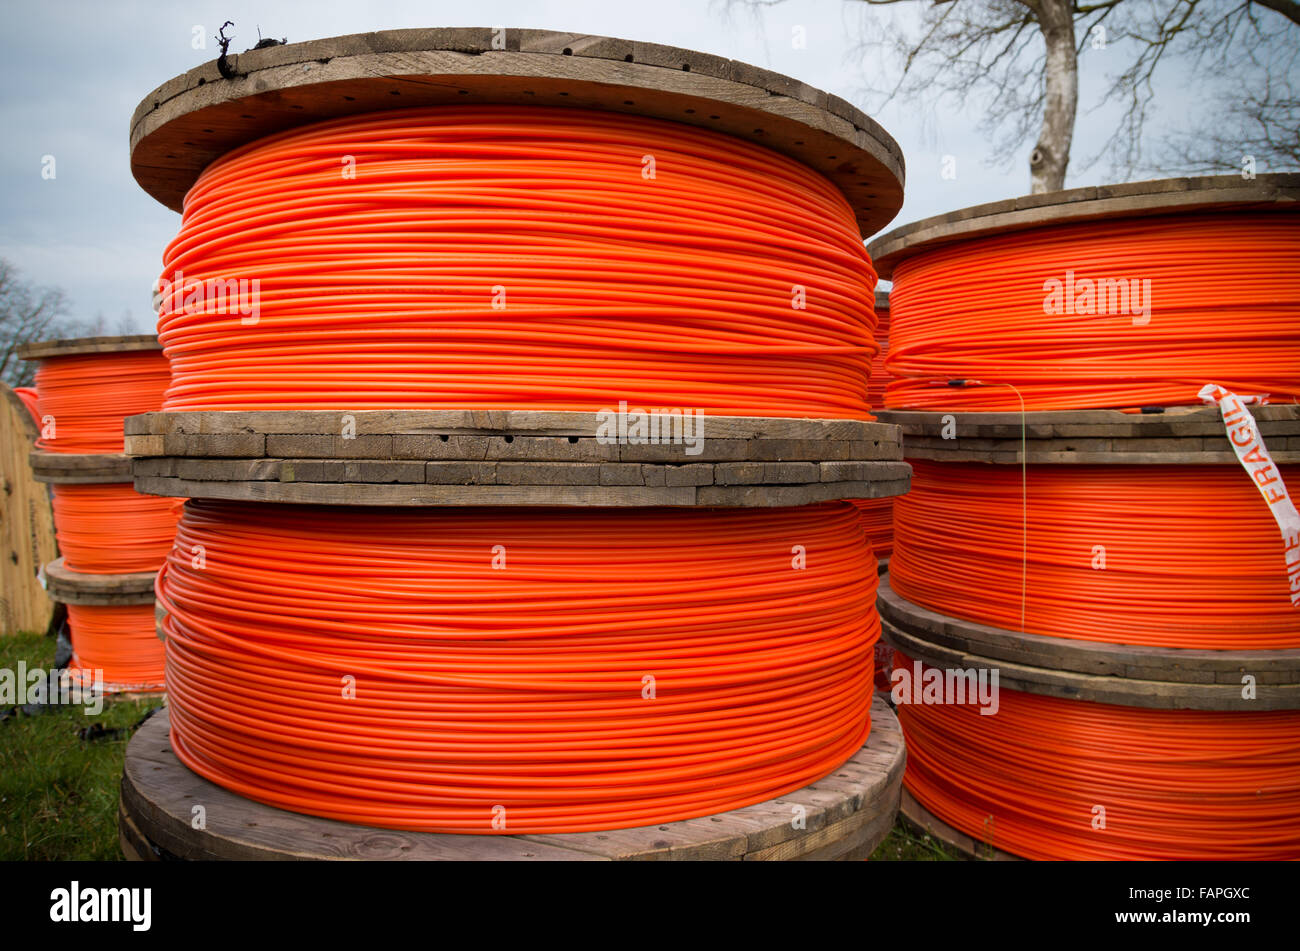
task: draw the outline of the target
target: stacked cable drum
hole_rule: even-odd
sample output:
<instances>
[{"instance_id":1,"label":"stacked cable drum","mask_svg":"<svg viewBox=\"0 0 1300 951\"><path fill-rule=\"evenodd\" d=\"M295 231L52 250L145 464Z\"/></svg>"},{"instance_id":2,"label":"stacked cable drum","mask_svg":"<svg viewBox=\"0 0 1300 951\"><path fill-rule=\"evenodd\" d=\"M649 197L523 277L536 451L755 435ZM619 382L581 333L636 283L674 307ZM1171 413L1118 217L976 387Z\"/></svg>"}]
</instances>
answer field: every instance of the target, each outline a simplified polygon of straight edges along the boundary
<instances>
[{"instance_id":1,"label":"stacked cable drum","mask_svg":"<svg viewBox=\"0 0 1300 951\"><path fill-rule=\"evenodd\" d=\"M972 854L1048 859L1300 859L1300 521L1291 494L1300 470L1300 175L1272 175L1248 182L1235 177L1144 182L983 206L896 230L871 244L873 259L894 284L885 419L902 425L915 479L895 508L895 549L879 595L885 638L897 649L891 681L908 747L903 812L910 820Z\"/></svg>"},{"instance_id":2,"label":"stacked cable drum","mask_svg":"<svg viewBox=\"0 0 1300 951\"><path fill-rule=\"evenodd\" d=\"M407 858L839 858L867 856L889 829L901 794L902 748L895 717L872 691L878 573L854 500L898 495L909 483L897 428L872 419L866 390L875 348L874 271L860 236L889 220L901 202L901 161L892 140L864 115L779 76L684 51L600 38L513 31L437 30L384 34L382 55L367 38L345 37L241 55L238 70L275 97L251 96L212 67L147 98L132 123L132 169L148 192L184 214L158 286L159 335L174 373L161 409L125 423L137 490L188 499L157 586L170 710L141 728L126 755L121 832L127 857L389 856ZM226 797L197 831L187 819L193 795ZM291 810L299 841L261 833L283 821ZM779 111L754 92L781 88Z\"/></svg>"},{"instance_id":3,"label":"stacked cable drum","mask_svg":"<svg viewBox=\"0 0 1300 951\"><path fill-rule=\"evenodd\" d=\"M153 583L158 570L171 547L178 513L174 500L139 494L133 488L130 462L124 453L124 417L159 409L170 378L167 361L153 335L67 339L30 344L19 353L25 359L38 361L34 410L40 429L30 460L35 479L51 484L53 519L59 556L42 567L47 592L54 601L66 604L73 652L70 670L86 682L110 694L159 692L163 686L163 648L155 633Z\"/></svg>"}]
</instances>

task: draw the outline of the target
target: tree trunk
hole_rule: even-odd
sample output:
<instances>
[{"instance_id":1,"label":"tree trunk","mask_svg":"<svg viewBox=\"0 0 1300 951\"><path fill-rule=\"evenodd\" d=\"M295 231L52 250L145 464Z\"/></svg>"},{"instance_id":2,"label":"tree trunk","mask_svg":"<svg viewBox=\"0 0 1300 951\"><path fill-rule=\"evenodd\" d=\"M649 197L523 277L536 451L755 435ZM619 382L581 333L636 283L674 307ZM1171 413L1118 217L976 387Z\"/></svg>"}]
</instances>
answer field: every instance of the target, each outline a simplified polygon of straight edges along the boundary
<instances>
[{"instance_id":1,"label":"tree trunk","mask_svg":"<svg viewBox=\"0 0 1300 951\"><path fill-rule=\"evenodd\" d=\"M1076 117L1078 94L1077 59L1073 9L1070 0L1020 0L1035 13L1046 45L1045 74L1045 99L1040 136L1030 156L1031 192L1038 193L1063 189Z\"/></svg>"}]
</instances>

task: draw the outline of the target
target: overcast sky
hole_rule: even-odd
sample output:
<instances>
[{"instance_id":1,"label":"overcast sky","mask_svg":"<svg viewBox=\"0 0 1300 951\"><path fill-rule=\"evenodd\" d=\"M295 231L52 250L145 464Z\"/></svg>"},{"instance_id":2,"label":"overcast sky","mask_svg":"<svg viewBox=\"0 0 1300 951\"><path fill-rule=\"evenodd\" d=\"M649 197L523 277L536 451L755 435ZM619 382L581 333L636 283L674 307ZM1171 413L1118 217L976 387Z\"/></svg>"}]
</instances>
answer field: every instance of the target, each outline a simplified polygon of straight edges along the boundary
<instances>
[{"instance_id":1,"label":"overcast sky","mask_svg":"<svg viewBox=\"0 0 1300 951\"><path fill-rule=\"evenodd\" d=\"M258 35L299 41L381 29L442 26L523 27L600 34L686 47L749 62L790 75L862 105L872 66L852 57L852 48L865 31L890 29L890 18L916 16L911 6L879 8L848 0L788 0L757 15L730 10L725 0L502 0L365 3L361 0L293 2L225 0L218 2L66 2L42 0L20 4L10 1L0 37L0 68L4 78L0 122L5 134L0 181L0 253L33 282L64 288L79 320L102 315L113 331L125 319L140 333L153 330L148 292L160 269L161 251L179 226L179 217L144 194L129 173L128 120L139 101L160 83L217 55L212 37L224 19L235 21L233 52L252 47ZM1010 163L999 163L977 128L978 110L933 109L911 102L893 104L872 114L901 145L907 162L907 200L894 224L1028 192L1027 144ZM1091 150L1108 135L1113 114L1080 112L1075 156ZM1070 188L1108 180L1106 167L1071 168ZM1163 91L1165 115L1178 114L1180 89L1172 79ZM1104 76L1089 72L1082 77L1084 103ZM956 157L956 179L939 176L943 155ZM42 157L55 156L56 178L42 180ZM807 48L792 48L792 27L805 28ZM192 48L196 25L207 39L207 49Z\"/></svg>"}]
</instances>

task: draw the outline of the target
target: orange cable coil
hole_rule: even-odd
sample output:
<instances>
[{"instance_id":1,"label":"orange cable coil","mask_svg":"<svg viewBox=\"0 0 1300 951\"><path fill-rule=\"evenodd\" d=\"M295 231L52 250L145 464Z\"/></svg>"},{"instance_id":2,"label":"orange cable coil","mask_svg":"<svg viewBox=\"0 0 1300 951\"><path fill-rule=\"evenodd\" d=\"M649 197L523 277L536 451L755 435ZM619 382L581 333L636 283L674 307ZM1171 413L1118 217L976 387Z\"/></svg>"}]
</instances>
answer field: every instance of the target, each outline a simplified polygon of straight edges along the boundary
<instances>
[{"instance_id":1,"label":"orange cable coil","mask_svg":"<svg viewBox=\"0 0 1300 951\"><path fill-rule=\"evenodd\" d=\"M853 504L858 508L862 523L874 552L879 559L891 556L893 545L893 498L865 500L853 500ZM867 392L868 403L873 409L884 406L884 390L889 377L882 367L889 345L889 309L885 307L877 309L877 324L876 333L880 348L872 363Z\"/></svg>"},{"instance_id":2,"label":"orange cable coil","mask_svg":"<svg viewBox=\"0 0 1300 951\"><path fill-rule=\"evenodd\" d=\"M179 516L180 500L139 494L129 484L57 484L52 486L56 538L67 570L90 574L117 574L156 571L172 547L175 527Z\"/></svg>"},{"instance_id":3,"label":"orange cable coil","mask_svg":"<svg viewBox=\"0 0 1300 951\"><path fill-rule=\"evenodd\" d=\"M1300 614L1291 605L1282 536L1254 484L1236 465L1029 465L1023 491L1021 467L914 460L910 493L897 498L894 514L895 548L889 565L891 587L903 598L943 614L1014 631L1021 631L1022 599L1025 632L1077 640L1162 647L1228 650L1300 648ZM1284 480L1300 481L1296 467L1282 466ZM1022 556L1027 512L1027 562Z\"/></svg>"},{"instance_id":4,"label":"orange cable coil","mask_svg":"<svg viewBox=\"0 0 1300 951\"><path fill-rule=\"evenodd\" d=\"M40 418L53 417L54 439L38 438L36 448L50 452L76 454L122 453L124 448L123 421L126 416L158 411L170 379L169 363L159 350L102 353L42 359L35 374Z\"/></svg>"},{"instance_id":5,"label":"orange cable coil","mask_svg":"<svg viewBox=\"0 0 1300 951\"><path fill-rule=\"evenodd\" d=\"M871 418L864 394L873 353L875 275L847 200L824 176L769 149L691 125L596 111L488 106L416 108L330 120L258 140L211 163L187 194L181 230L166 250L158 328L174 373L164 410L483 408L595 411L620 404L692 408L710 415Z\"/></svg>"},{"instance_id":6,"label":"orange cable coil","mask_svg":"<svg viewBox=\"0 0 1300 951\"><path fill-rule=\"evenodd\" d=\"M164 646L157 636L154 604L149 604L102 606L67 604L73 658L68 671L84 679L93 679L93 671L102 670L105 692L159 692L164 682Z\"/></svg>"},{"instance_id":7,"label":"orange cable coil","mask_svg":"<svg viewBox=\"0 0 1300 951\"><path fill-rule=\"evenodd\" d=\"M874 562L852 507L842 504L773 509L561 510L320 508L193 501L186 504L173 553L158 580L159 602L164 608L173 748L191 769L238 794L276 807L365 825L453 833L563 832L638 826L725 812L806 786L839 766L865 742L870 726L872 647L879 635Z\"/></svg>"},{"instance_id":8,"label":"orange cable coil","mask_svg":"<svg viewBox=\"0 0 1300 951\"><path fill-rule=\"evenodd\" d=\"M1288 208L1071 223L961 241L918 253L896 265L891 293L891 348L884 364L891 376L885 392L889 408L967 411L1012 411L1033 410L1199 405L1199 387L1213 382L1239 394L1270 394L1274 401L1294 401L1300 394L1300 215ZM998 385L953 387L952 380L973 380ZM1101 281L1106 301L1099 307L1097 288ZM1127 310L1119 283L1127 282Z\"/></svg>"},{"instance_id":9,"label":"orange cable coil","mask_svg":"<svg viewBox=\"0 0 1300 951\"><path fill-rule=\"evenodd\" d=\"M41 419L38 407L38 395L35 387L16 387L12 390L18 397L23 406L39 428Z\"/></svg>"},{"instance_id":10,"label":"orange cable coil","mask_svg":"<svg viewBox=\"0 0 1300 951\"><path fill-rule=\"evenodd\" d=\"M996 714L984 715L971 703L900 703L898 709L908 755L904 783L913 796L937 818L977 840L1024 858L1044 860L1300 860L1300 711L1227 712L1147 709L1037 695L1001 688ZM913 662L900 652L895 655L894 668L913 672Z\"/></svg>"}]
</instances>

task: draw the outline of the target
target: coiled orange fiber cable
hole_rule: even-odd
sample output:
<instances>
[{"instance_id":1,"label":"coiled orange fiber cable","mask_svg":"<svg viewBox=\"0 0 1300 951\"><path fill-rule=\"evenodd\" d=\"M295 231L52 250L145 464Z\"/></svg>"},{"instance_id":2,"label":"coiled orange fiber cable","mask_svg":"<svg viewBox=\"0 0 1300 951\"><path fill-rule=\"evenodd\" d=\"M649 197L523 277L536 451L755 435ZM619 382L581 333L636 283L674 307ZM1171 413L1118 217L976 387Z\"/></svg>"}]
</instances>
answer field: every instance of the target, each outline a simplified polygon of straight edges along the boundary
<instances>
[{"instance_id":1,"label":"coiled orange fiber cable","mask_svg":"<svg viewBox=\"0 0 1300 951\"><path fill-rule=\"evenodd\" d=\"M40 421L40 416L38 408L38 397L36 389L32 387L17 387L12 390L19 398L25 408L35 422L39 427Z\"/></svg>"},{"instance_id":2,"label":"coiled orange fiber cable","mask_svg":"<svg viewBox=\"0 0 1300 951\"><path fill-rule=\"evenodd\" d=\"M1267 649L1300 647L1300 614L1291 606L1283 545L1277 526L1254 485L1235 465L1029 466L1023 494L1020 467L914 461L911 491L896 500L894 515L895 548L889 566L892 587L901 597L944 614L1016 631L1022 630L1022 588L1025 632L1099 642L1202 649ZM1283 480L1300 484L1298 467L1282 466ZM1027 538L1027 563L1021 560Z\"/></svg>"},{"instance_id":3,"label":"coiled orange fiber cable","mask_svg":"<svg viewBox=\"0 0 1300 951\"><path fill-rule=\"evenodd\" d=\"M852 501L857 508L872 548L878 559L890 557L893 547L893 498ZM884 406L884 391L889 378L882 365L888 352L889 328L889 311L887 307L878 308L876 333L880 349L873 361L867 389L867 400L872 409Z\"/></svg>"},{"instance_id":4,"label":"coiled orange fiber cable","mask_svg":"<svg viewBox=\"0 0 1300 951\"><path fill-rule=\"evenodd\" d=\"M1300 398L1300 215L1290 211L1240 211L1066 224L962 241L917 254L896 267L891 295L891 348L884 365L892 376L885 393L889 408L1008 411L1024 409L1041 410L1199 404L1198 389L1213 382L1240 394L1270 394L1275 402ZM1131 293L1121 300L1118 282L1106 287L1100 308L1094 282L1123 280ZM999 385L952 387L951 380L974 380Z\"/></svg>"},{"instance_id":5,"label":"coiled orange fiber cable","mask_svg":"<svg viewBox=\"0 0 1300 951\"><path fill-rule=\"evenodd\" d=\"M50 358L41 361L35 375L40 417L54 417L54 439L38 438L37 448L55 453L121 453L124 447L123 420L126 416L159 410L170 376L167 360L159 350L118 352Z\"/></svg>"},{"instance_id":6,"label":"coiled orange fiber cable","mask_svg":"<svg viewBox=\"0 0 1300 951\"><path fill-rule=\"evenodd\" d=\"M74 657L68 668L71 672L93 677L93 671L102 670L105 692L160 690L164 681L164 646L157 636L154 604L111 606L67 605L69 626Z\"/></svg>"},{"instance_id":7,"label":"coiled orange fiber cable","mask_svg":"<svg viewBox=\"0 0 1300 951\"><path fill-rule=\"evenodd\" d=\"M59 548L68 570L91 574L115 574L156 571L171 549L180 506L178 500L137 494L131 484L53 485L53 511Z\"/></svg>"},{"instance_id":8,"label":"coiled orange fiber cable","mask_svg":"<svg viewBox=\"0 0 1300 951\"><path fill-rule=\"evenodd\" d=\"M890 376L883 366L889 352L890 312L888 306L875 308L877 320L875 335L879 349L872 361L867 388L867 402L873 409L885 407L885 390Z\"/></svg>"},{"instance_id":9,"label":"coiled orange fiber cable","mask_svg":"<svg viewBox=\"0 0 1300 951\"><path fill-rule=\"evenodd\" d=\"M908 754L904 784L922 805L949 825L997 848L1029 859L1094 860L1300 860L1300 711L1234 712L1147 709L1055 698L1000 688L997 713L983 716L974 704L900 704L898 710ZM912 671L912 661L899 653L894 667Z\"/></svg>"},{"instance_id":10,"label":"coiled orange fiber cable","mask_svg":"<svg viewBox=\"0 0 1300 951\"><path fill-rule=\"evenodd\" d=\"M584 411L643 403L719 414L870 418L864 395L872 354L874 272L845 197L821 175L766 148L693 126L603 112L497 106L406 109L328 121L259 140L212 163L187 194L181 231L166 251L159 329L174 375L164 410L309 408L521 408ZM215 281L248 281L242 309L208 292Z\"/></svg>"},{"instance_id":11,"label":"coiled orange fiber cable","mask_svg":"<svg viewBox=\"0 0 1300 951\"><path fill-rule=\"evenodd\" d=\"M190 501L157 587L165 621L173 748L191 769L238 794L282 808L373 826L464 833L580 831L637 826L727 811L805 786L839 766L863 744L869 732L876 576L855 512L845 504L758 510L631 509L611 515L589 510L469 510L320 508Z\"/></svg>"},{"instance_id":12,"label":"coiled orange fiber cable","mask_svg":"<svg viewBox=\"0 0 1300 951\"><path fill-rule=\"evenodd\" d=\"M893 548L893 499L851 500L858 512L862 526L867 536L870 545L877 558L886 558L891 556Z\"/></svg>"}]
</instances>

